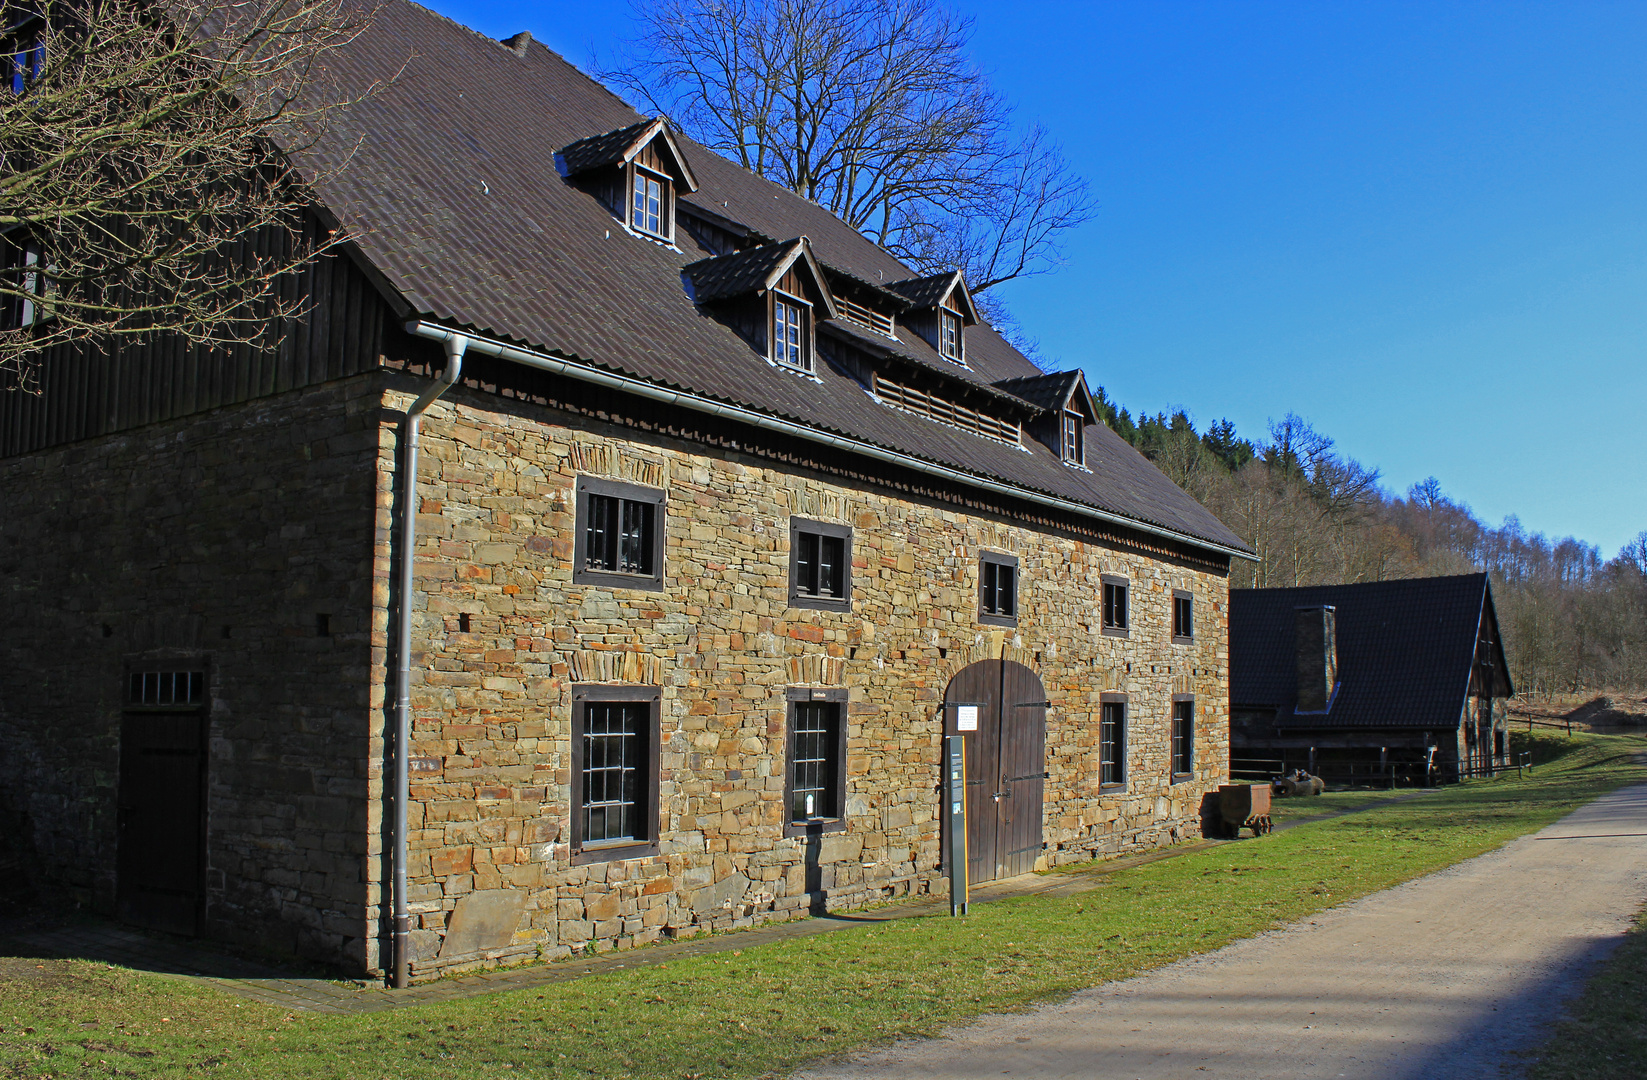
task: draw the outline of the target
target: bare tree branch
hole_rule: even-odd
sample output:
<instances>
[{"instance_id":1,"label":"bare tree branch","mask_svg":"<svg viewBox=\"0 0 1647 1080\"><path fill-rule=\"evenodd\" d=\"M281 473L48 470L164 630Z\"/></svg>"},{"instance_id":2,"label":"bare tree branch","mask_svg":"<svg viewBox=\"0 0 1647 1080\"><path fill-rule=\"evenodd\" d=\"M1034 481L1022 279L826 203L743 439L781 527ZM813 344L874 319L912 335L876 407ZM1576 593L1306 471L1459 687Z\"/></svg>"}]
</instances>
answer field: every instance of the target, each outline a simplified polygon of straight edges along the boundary
<instances>
[{"instance_id":1,"label":"bare tree branch","mask_svg":"<svg viewBox=\"0 0 1647 1080\"><path fill-rule=\"evenodd\" d=\"M619 65L601 76L713 149L829 209L923 273L961 267L975 295L1007 280L1056 268L1062 236L1091 216L1093 207L1085 183L1070 171L1061 150L1043 128L1016 129L1010 108L966 54L972 23L931 0L663 0L636 9L645 30Z\"/></svg>"},{"instance_id":2,"label":"bare tree branch","mask_svg":"<svg viewBox=\"0 0 1647 1080\"><path fill-rule=\"evenodd\" d=\"M36 358L54 347L140 341L165 333L208 347L251 341L302 310L300 301L281 294L277 284L333 241L303 226L315 176L301 174L288 155L313 144L345 101L330 82L325 60L369 25L373 9L347 0L103 0L38 0L5 6L8 87L0 91L0 383L27 388Z\"/></svg>"}]
</instances>

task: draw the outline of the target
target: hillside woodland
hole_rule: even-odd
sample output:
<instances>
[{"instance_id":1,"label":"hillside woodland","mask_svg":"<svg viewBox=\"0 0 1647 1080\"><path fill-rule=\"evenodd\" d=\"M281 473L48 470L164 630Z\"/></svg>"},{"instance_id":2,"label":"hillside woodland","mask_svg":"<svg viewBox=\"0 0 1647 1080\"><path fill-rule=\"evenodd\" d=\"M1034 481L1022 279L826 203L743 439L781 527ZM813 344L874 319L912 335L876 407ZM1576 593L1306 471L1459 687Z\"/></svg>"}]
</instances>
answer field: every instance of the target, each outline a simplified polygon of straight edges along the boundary
<instances>
[{"instance_id":1,"label":"hillside woodland","mask_svg":"<svg viewBox=\"0 0 1647 1080\"><path fill-rule=\"evenodd\" d=\"M1488 571L1516 688L1520 694L1565 695L1606 688L1647 689L1647 531L1609 559L1595 546L1570 537L1555 539L1525 529L1513 515L1496 527L1483 522L1464 504L1446 496L1433 476L1399 496L1381 487L1377 471L1335 451L1334 442L1294 414L1272 424L1265 440L1243 439L1227 419L1198 431L1185 413L1132 416L1098 389L1096 398L1108 424L1255 548L1262 562L1237 561L1231 574L1233 587L1284 587Z\"/></svg>"}]
</instances>

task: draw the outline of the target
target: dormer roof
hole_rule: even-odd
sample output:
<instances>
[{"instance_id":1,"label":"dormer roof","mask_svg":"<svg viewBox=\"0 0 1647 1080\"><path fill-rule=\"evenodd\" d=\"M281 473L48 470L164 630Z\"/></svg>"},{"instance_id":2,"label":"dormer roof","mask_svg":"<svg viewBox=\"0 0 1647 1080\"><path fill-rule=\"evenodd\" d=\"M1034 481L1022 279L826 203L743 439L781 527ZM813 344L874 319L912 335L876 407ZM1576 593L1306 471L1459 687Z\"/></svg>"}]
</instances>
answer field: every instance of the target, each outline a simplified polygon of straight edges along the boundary
<instances>
[{"instance_id":1,"label":"dormer roof","mask_svg":"<svg viewBox=\"0 0 1647 1080\"><path fill-rule=\"evenodd\" d=\"M978 323L978 315L960 270L954 270L942 274L885 283L884 288L904 298L915 308L934 308L944 306L960 313L964 324L971 325Z\"/></svg>"},{"instance_id":2,"label":"dormer roof","mask_svg":"<svg viewBox=\"0 0 1647 1080\"><path fill-rule=\"evenodd\" d=\"M994 383L995 387L1028 401L1049 412L1071 411L1082 415L1086 423L1097 423L1099 418L1095 403L1085 383L1083 371L1075 370L1002 380Z\"/></svg>"},{"instance_id":3,"label":"dormer roof","mask_svg":"<svg viewBox=\"0 0 1647 1080\"><path fill-rule=\"evenodd\" d=\"M558 155L568 177L602 168L628 164L649 145L656 144L662 158L673 166L671 172L682 193L697 191L699 184L678 144L664 119L659 117L575 141L562 148Z\"/></svg>"},{"instance_id":4,"label":"dormer roof","mask_svg":"<svg viewBox=\"0 0 1647 1080\"><path fill-rule=\"evenodd\" d=\"M823 308L820 317L835 318L837 314L832 294L814 255L808 238L803 236L787 241L768 244L738 252L697 261L684 267L682 272L691 284L693 300L703 303L749 294L762 294L777 286L792 269L810 279Z\"/></svg>"}]
</instances>

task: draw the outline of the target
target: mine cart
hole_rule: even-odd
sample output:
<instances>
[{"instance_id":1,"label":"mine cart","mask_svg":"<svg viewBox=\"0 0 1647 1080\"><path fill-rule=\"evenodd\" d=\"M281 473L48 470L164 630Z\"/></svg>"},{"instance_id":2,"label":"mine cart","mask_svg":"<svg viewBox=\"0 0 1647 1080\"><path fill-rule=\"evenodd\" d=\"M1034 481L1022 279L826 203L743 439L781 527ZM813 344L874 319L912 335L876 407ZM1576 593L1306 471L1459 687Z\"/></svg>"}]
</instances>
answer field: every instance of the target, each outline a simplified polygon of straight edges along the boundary
<instances>
[{"instance_id":1,"label":"mine cart","mask_svg":"<svg viewBox=\"0 0 1647 1080\"><path fill-rule=\"evenodd\" d=\"M1207 834L1232 839L1238 837L1242 827L1251 828L1254 836L1266 834L1273 828L1269 814L1271 794L1268 784L1239 785L1221 785L1218 792L1216 820L1208 823L1211 827L1204 830Z\"/></svg>"}]
</instances>

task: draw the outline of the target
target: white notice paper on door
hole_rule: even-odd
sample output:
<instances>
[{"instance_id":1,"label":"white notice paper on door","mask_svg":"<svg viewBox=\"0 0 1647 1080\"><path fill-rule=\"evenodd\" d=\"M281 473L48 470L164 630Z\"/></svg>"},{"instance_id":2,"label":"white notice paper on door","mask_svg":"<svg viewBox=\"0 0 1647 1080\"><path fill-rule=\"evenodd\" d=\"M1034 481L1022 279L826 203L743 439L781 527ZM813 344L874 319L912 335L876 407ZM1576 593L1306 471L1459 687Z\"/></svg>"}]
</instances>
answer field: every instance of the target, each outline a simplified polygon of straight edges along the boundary
<instances>
[{"instance_id":1,"label":"white notice paper on door","mask_svg":"<svg viewBox=\"0 0 1647 1080\"><path fill-rule=\"evenodd\" d=\"M957 710L957 731L976 731L978 727L978 705L958 705Z\"/></svg>"}]
</instances>

